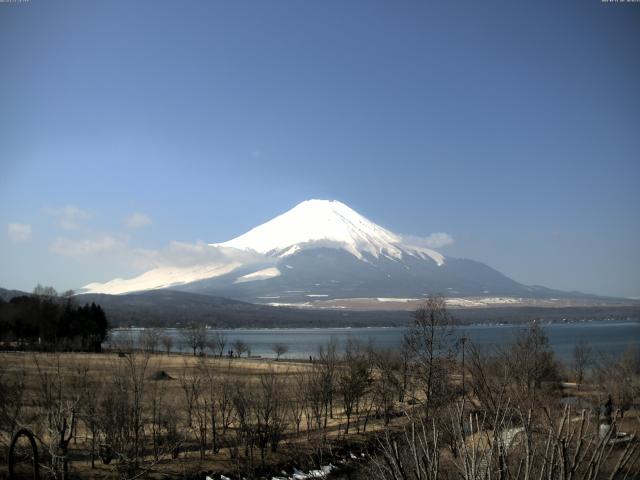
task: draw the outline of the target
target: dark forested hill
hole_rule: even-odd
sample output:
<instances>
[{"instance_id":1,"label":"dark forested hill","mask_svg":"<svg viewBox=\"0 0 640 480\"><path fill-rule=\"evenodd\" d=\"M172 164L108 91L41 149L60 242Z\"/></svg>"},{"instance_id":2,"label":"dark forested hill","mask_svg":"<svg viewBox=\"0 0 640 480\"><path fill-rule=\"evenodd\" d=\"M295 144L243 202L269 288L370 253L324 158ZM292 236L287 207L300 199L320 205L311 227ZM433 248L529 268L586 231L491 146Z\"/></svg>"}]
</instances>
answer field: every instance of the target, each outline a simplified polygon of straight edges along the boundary
<instances>
[{"instance_id":1,"label":"dark forested hill","mask_svg":"<svg viewBox=\"0 0 640 480\"><path fill-rule=\"evenodd\" d=\"M359 326L397 326L406 324L411 321L411 311L379 311L325 310L258 305L224 298L169 290L157 290L143 293L123 295L89 294L77 296L79 303L95 302L104 308L112 326L161 326L174 327L194 322L229 328L255 327L260 328L283 327L336 327ZM551 321L616 318L615 319L640 318L640 306L606 306L602 307L571 307L559 308L537 307L510 307L449 309L455 318L462 323L518 323L537 319Z\"/></svg>"},{"instance_id":2,"label":"dark forested hill","mask_svg":"<svg viewBox=\"0 0 640 480\"><path fill-rule=\"evenodd\" d=\"M0 288L0 299L5 300L3 301L8 301L15 297L21 296L30 295L29 293L17 290L10 290L2 288Z\"/></svg>"}]
</instances>

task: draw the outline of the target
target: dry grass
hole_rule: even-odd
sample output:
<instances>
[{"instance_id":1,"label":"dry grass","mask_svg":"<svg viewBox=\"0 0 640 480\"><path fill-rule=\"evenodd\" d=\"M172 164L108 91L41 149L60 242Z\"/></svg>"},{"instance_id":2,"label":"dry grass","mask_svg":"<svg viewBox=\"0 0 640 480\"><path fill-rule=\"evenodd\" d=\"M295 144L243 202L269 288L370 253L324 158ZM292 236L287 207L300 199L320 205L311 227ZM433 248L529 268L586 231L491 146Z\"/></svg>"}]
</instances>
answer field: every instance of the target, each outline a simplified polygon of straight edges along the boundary
<instances>
[{"instance_id":1,"label":"dry grass","mask_svg":"<svg viewBox=\"0 0 640 480\"><path fill-rule=\"evenodd\" d=\"M216 455L208 451L204 460L200 456L194 433L186 427L185 402L181 379L198 375L204 367L215 375L228 378L256 388L261 374L274 373L282 382L287 395L292 395L300 372L309 372L314 366L308 361L278 361L271 359L197 357L179 354L155 354L149 356L145 374L147 395L156 388L160 389L165 408L178 414L184 440L179 458L173 459L168 453L155 460L147 444L144 459L151 468L150 475L184 477L188 474L199 471L232 472L238 465L232 461L232 451L230 447L236 440L235 423L220 441L222 447ZM0 361L5 375L24 375L25 389L21 424L33 430L43 442L48 439L48 432L41 426L44 422L44 413L39 404L39 399L42 395L42 375L58 377L62 384L73 386L80 372L86 371L88 380L98 396L108 387L115 373L122 367L123 359L115 353L94 354L90 353L60 353L56 354L25 352L0 353ZM309 436L306 431L306 420L302 419L300 435L296 435L294 425L290 422L285 429L284 438L277 452L267 454L267 465L289 465L294 457L299 462L308 461L317 450L320 434L313 429ZM72 474L88 478L112 477L116 475L114 463L105 466L98 458L92 470L89 455L90 433L83 422L78 422L75 436L70 445L69 455ZM344 439L343 427L347 419L336 404L332 418L328 419L327 428L323 435L330 442ZM370 433L383 428L383 421L379 419L369 419L367 428ZM362 436L357 433L356 423L352 418L350 438L357 443L362 441ZM0 479L6 472L6 466L0 466ZM149 407L145 405L145 415L149 421ZM159 375L169 379L155 380ZM147 424L145 432L151 428Z\"/></svg>"},{"instance_id":2,"label":"dry grass","mask_svg":"<svg viewBox=\"0 0 640 480\"><path fill-rule=\"evenodd\" d=\"M300 372L311 373L315 365L305 361L276 361L272 359L194 357L190 355L172 354L149 355L144 376L147 397L157 390L163 396L164 408L177 414L183 440L179 457L174 459L166 452L157 461L153 456L147 438L143 464L150 469L148 476L155 478L185 478L196 472L237 472L239 464L246 461L242 453L239 460L233 460L234 446L238 440L235 422L220 440L221 449L215 455L209 450L202 459L198 450L197 433L187 427L184 392L182 381L202 374L203 368L215 376L245 385L250 395L258 394L261 374L274 374L281 383L285 396L290 399L295 394ZM44 420L41 404L43 375L58 376L60 381L72 388L80 372L87 372L88 381L97 395L102 395L122 368L124 360L115 353L92 354L86 353L1 353L0 358L0 370L6 375L24 375L25 386L24 409L21 419L23 425L34 430L45 442L48 434L42 427ZM327 429L323 434L312 428L308 436L306 420L302 419L300 435L296 435L294 426L290 419L277 452L267 452L266 462L277 474L283 467L290 471L292 463L301 468L316 454L324 436L329 446L345 442L352 445L366 443L368 438L386 427L380 418L368 420L367 435L359 434L357 422L352 419L350 435L344 436L345 414L336 400L332 417L328 419ZM105 466L98 460L92 470L88 454L90 436L85 424L80 421L69 451L72 474L86 478L104 478L117 476L115 462ZM563 394L593 398L604 393L597 385L583 385L578 389L576 385L567 383L562 386ZM640 416L638 411L632 410L617 420L618 430L631 433L640 429ZM401 416L391 420L390 430L398 432L403 429L408 419ZM395 412L411 413L413 406L395 402ZM149 436L149 404L144 408L145 434ZM453 462L447 449L442 448L443 465ZM487 430L478 435L480 446L493 431ZM457 374L449 374L452 383L457 384L461 380ZM372 370L372 377L380 382L379 372ZM7 469L0 465L0 479ZM475 436L469 436L466 441L473 442ZM457 366L449 365L451 370L457 371ZM471 404L477 404L477 399L472 399Z\"/></svg>"}]
</instances>

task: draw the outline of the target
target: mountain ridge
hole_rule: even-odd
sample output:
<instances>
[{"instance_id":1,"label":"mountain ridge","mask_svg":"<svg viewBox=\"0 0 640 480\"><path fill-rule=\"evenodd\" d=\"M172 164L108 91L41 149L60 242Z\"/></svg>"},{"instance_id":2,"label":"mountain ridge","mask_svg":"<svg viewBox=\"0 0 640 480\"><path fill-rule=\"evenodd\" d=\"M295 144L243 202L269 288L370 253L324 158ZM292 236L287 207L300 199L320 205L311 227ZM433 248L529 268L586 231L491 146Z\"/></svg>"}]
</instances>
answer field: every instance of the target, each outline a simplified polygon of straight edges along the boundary
<instances>
[{"instance_id":1,"label":"mountain ridge","mask_svg":"<svg viewBox=\"0 0 640 480\"><path fill-rule=\"evenodd\" d=\"M597 296L575 292L565 292L545 287L524 285L479 261L444 256L434 250L420 246L373 222L339 201L311 199L306 201L226 242L204 244L201 249L213 259L189 266L162 265L131 279L115 279L108 282L85 285L80 292L118 294L165 289L170 289L221 296L254 303L293 304L304 302L310 298L424 297L433 294L455 297L500 296L534 298L564 297L593 298Z\"/></svg>"}]
</instances>

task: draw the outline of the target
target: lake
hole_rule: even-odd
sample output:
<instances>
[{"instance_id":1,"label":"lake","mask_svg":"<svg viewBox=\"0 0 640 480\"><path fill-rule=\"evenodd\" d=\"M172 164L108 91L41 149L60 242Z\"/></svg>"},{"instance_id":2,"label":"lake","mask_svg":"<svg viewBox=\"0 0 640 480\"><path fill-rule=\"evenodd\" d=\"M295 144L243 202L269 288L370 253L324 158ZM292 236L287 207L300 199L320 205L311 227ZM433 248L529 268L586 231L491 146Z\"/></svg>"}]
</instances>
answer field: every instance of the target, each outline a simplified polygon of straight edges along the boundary
<instances>
[{"instance_id":1,"label":"lake","mask_svg":"<svg viewBox=\"0 0 640 480\"><path fill-rule=\"evenodd\" d=\"M306 358L317 353L319 347L334 338L342 349L349 338L356 338L365 343L370 342L380 348L399 348L406 328L402 327L370 327L368 328L318 328L314 329L294 328L270 329L222 329L228 340L227 349L235 340L242 340L250 347L252 355L273 358L272 345L276 343L286 344L289 350L282 358ZM620 321L590 321L586 322L548 324L543 327L558 358L564 361L570 360L574 345L583 338L592 348L594 356L601 354L618 354L631 345L640 346L640 322ZM525 327L516 325L472 325L455 327L456 335L467 337L477 345L488 346L497 346L510 342L518 330ZM179 329L163 329L163 333L174 337L173 350L189 351L183 346ZM111 332L113 340L127 336L135 338L142 333L142 329L118 329Z\"/></svg>"}]
</instances>

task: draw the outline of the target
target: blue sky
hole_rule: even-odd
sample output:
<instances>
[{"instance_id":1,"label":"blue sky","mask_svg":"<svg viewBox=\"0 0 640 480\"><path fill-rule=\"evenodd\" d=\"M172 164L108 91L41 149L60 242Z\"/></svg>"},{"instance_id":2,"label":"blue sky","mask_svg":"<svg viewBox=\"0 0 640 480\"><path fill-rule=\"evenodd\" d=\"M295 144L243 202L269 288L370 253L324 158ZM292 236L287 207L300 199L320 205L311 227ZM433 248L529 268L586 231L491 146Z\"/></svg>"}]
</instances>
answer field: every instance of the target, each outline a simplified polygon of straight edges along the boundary
<instances>
[{"instance_id":1,"label":"blue sky","mask_svg":"<svg viewBox=\"0 0 640 480\"><path fill-rule=\"evenodd\" d=\"M517 2L495 1L417 2L333 1L127 1L77 2L32 0L26 3L0 3L0 287L30 289L39 282L63 289L141 272L138 253L166 248L170 242L225 241L309 198L336 198L394 232L426 236L434 232L449 232L455 242L441 250L444 254L481 260L523 283L612 295L640 297L640 4L604 4L598 0Z\"/></svg>"}]
</instances>

